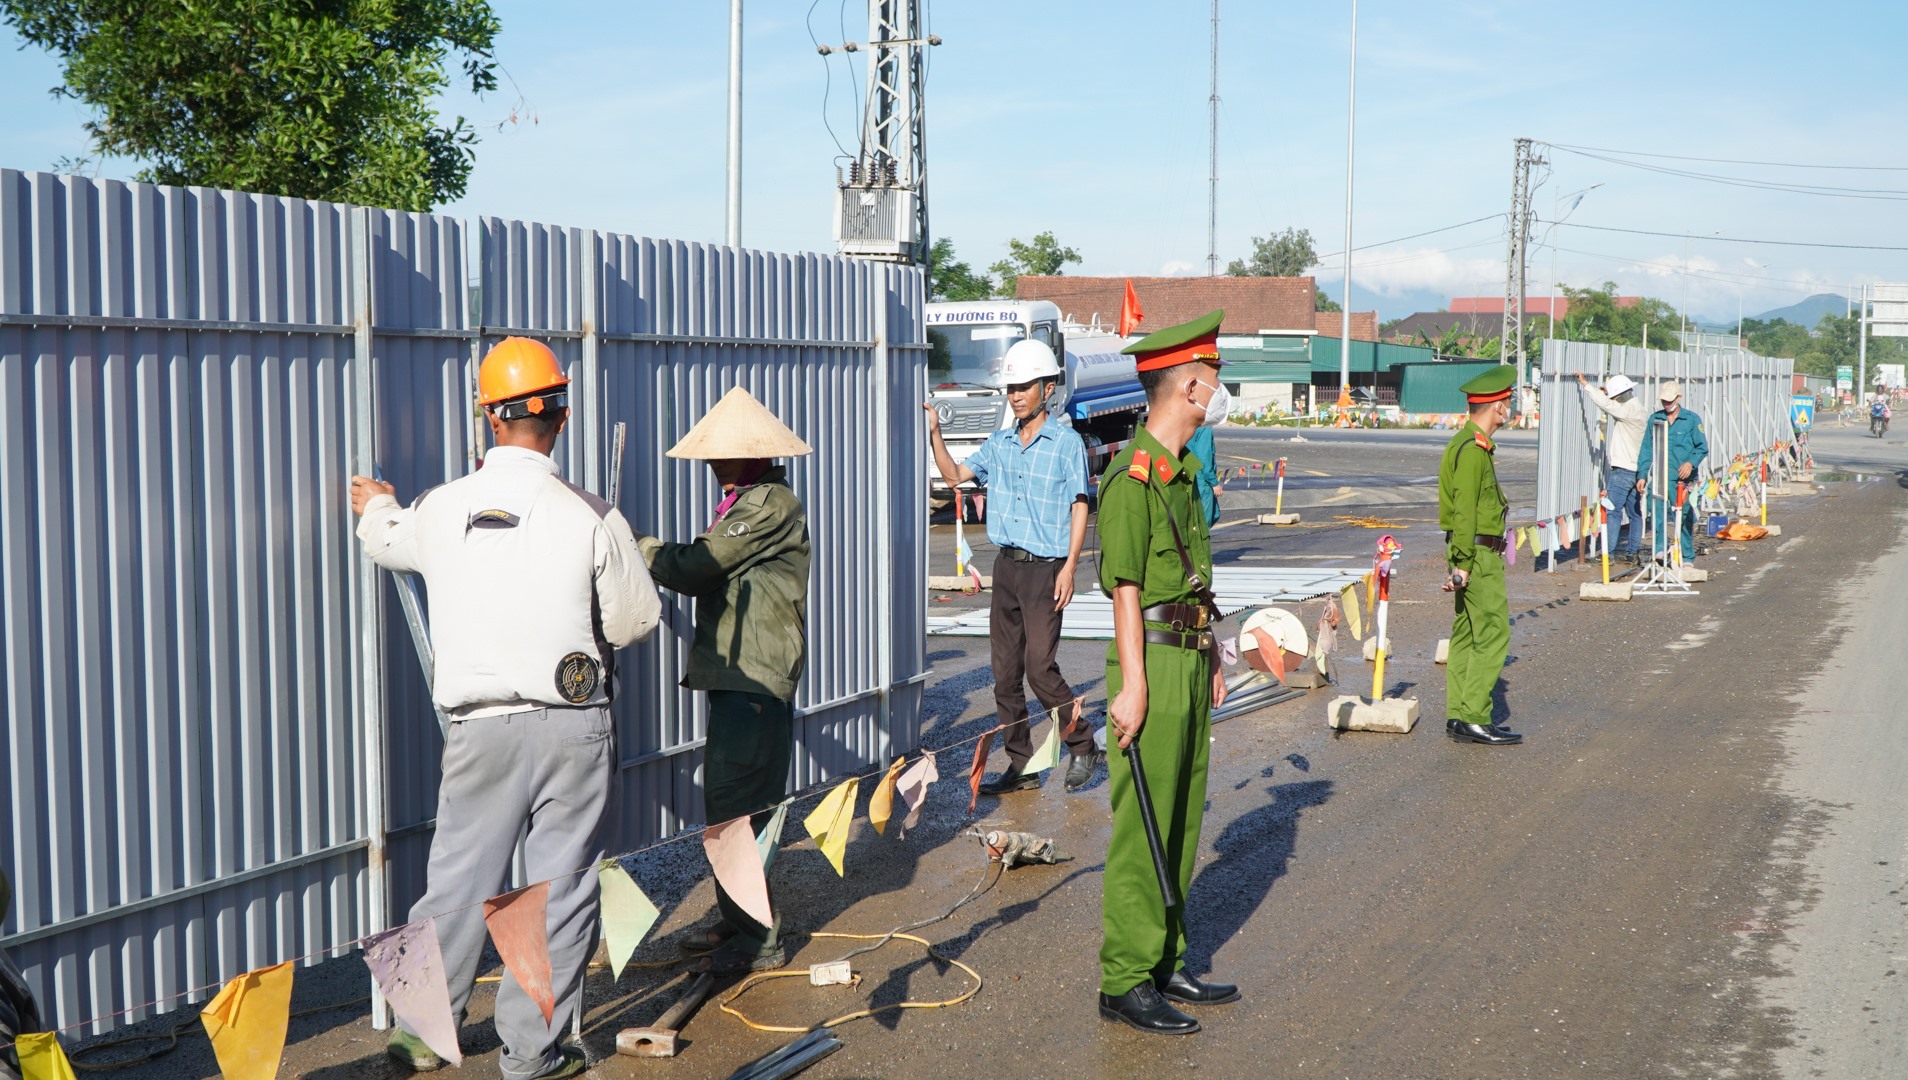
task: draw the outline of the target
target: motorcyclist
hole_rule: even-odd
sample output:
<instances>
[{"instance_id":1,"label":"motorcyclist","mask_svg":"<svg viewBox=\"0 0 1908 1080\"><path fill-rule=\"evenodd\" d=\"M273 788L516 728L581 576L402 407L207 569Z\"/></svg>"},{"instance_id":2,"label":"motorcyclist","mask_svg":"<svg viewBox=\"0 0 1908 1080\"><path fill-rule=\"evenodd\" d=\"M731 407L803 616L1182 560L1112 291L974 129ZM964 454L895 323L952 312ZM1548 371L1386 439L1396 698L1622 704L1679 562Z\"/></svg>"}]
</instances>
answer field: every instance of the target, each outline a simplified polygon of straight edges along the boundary
<instances>
[{"instance_id":1,"label":"motorcyclist","mask_svg":"<svg viewBox=\"0 0 1908 1080\"><path fill-rule=\"evenodd\" d=\"M1892 417L1892 411L1886 394L1877 393L1872 399L1870 405L1871 430L1878 436L1885 434L1889 421Z\"/></svg>"}]
</instances>

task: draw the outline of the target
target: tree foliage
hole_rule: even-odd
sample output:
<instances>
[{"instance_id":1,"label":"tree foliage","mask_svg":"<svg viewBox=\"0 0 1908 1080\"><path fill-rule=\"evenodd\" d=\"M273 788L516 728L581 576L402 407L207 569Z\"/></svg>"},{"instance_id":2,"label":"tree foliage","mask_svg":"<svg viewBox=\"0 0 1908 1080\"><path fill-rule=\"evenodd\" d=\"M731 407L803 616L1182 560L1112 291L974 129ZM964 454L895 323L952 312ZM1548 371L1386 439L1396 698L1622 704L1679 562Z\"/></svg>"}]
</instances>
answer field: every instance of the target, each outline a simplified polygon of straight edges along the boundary
<instances>
[{"instance_id":1,"label":"tree foliage","mask_svg":"<svg viewBox=\"0 0 1908 1080\"><path fill-rule=\"evenodd\" d=\"M1253 251L1249 259L1234 259L1228 265L1226 273L1230 276L1281 277L1303 276L1305 271L1318 262L1314 242L1308 230L1288 228L1281 232L1252 239Z\"/></svg>"},{"instance_id":2,"label":"tree foliage","mask_svg":"<svg viewBox=\"0 0 1908 1080\"><path fill-rule=\"evenodd\" d=\"M97 153L132 157L147 162L138 179L174 185L202 185L422 211L463 194L471 171L476 135L460 116L450 127L439 124L432 103L449 82L445 61L453 49L462 56L462 76L478 94L496 87L492 43L501 26L486 0L214 0L126 3L121 0L0 0L0 17L27 40L62 57L64 85L52 92L86 102L96 113L85 125Z\"/></svg>"},{"instance_id":3,"label":"tree foliage","mask_svg":"<svg viewBox=\"0 0 1908 1080\"><path fill-rule=\"evenodd\" d=\"M985 274L974 272L970 265L956 258L953 243L949 237L941 237L935 241L930 250L928 268L929 297L930 301L963 301L989 299L995 295L994 281Z\"/></svg>"},{"instance_id":4,"label":"tree foliage","mask_svg":"<svg viewBox=\"0 0 1908 1080\"><path fill-rule=\"evenodd\" d=\"M1659 299L1646 297L1631 305L1618 305L1618 285L1607 281L1598 288L1560 287L1569 301L1566 317L1556 326L1554 336L1569 340L1618 345L1643 346L1646 329L1649 348L1676 350L1682 347L1676 335L1682 318L1671 305Z\"/></svg>"},{"instance_id":5,"label":"tree foliage","mask_svg":"<svg viewBox=\"0 0 1908 1080\"><path fill-rule=\"evenodd\" d=\"M1008 241L1008 256L989 267L989 272L998 279L1000 295L1013 296L1016 290L1017 278L1022 275L1037 276L1054 276L1063 274L1064 266L1081 262L1081 255L1074 249L1060 245L1051 231L1044 231L1035 235L1031 241L1024 242L1016 238Z\"/></svg>"}]
</instances>

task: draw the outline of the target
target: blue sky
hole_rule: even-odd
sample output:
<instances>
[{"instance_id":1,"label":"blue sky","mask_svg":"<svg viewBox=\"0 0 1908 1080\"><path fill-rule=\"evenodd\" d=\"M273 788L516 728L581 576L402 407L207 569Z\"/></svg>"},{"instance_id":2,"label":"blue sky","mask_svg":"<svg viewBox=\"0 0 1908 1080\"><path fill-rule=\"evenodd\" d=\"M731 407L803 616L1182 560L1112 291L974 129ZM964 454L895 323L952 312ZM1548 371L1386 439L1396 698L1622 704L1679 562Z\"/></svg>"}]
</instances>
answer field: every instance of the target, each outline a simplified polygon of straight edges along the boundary
<instances>
[{"instance_id":1,"label":"blue sky","mask_svg":"<svg viewBox=\"0 0 1908 1080\"><path fill-rule=\"evenodd\" d=\"M1863 2L1818 9L1793 3L1438 3L1368 0L1360 7L1355 243L1370 244L1503 212L1509 201L1513 138L1690 157L1897 167L1894 171L1823 171L1649 159L1651 163L1737 178L1908 193L1901 107L1908 5ZM1072 273L1198 273L1205 267L1209 3L1204 0L1049 3L934 0L927 117L933 227L978 267L1003 255L1007 239L1050 229L1085 257ZM722 239L728 5L720 0L662 3L496 0L505 88L481 100L450 93L444 111L470 117L485 133L467 198L446 209L697 240ZM1731 244L1712 236L1908 246L1905 196L1859 199L1776 192L1670 176L1556 149L1533 201L1540 218L1552 218L1555 197L1597 184L1569 217L1571 224L1672 233L1664 238L1561 227L1531 252L1531 292L1607 280L1719 320L1875 280L1908 280L1908 253ZM1221 261L1248 253L1251 237L1294 225L1310 229L1323 256L1343 247L1348 3L1222 2L1219 243ZM863 0L749 0L746 15L744 243L779 250L829 250L836 137L852 151L859 130L860 58L818 57L809 34L832 44L868 38ZM1393 317L1504 289L1504 225L1500 218L1356 254L1352 306ZM58 64L0 28L0 165L38 170L85 150L80 106L48 98ZM1340 293L1339 261L1330 257L1317 273L1330 294ZM107 161L103 174L129 177L136 163Z\"/></svg>"}]
</instances>

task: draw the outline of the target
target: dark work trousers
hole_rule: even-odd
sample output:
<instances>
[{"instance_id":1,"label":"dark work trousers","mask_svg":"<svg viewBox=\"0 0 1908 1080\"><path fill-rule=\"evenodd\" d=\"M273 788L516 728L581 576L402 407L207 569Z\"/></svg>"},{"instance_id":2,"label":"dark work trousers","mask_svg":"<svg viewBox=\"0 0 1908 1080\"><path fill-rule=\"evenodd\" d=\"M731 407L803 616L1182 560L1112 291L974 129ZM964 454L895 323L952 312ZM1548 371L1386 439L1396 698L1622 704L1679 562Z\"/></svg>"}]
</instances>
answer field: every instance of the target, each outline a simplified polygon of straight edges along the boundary
<instances>
[{"instance_id":1,"label":"dark work trousers","mask_svg":"<svg viewBox=\"0 0 1908 1080\"><path fill-rule=\"evenodd\" d=\"M1019 770L1034 753L1032 724L1027 723L1027 700L1023 682L1031 685L1037 699L1064 728L1072 713L1073 690L1058 668L1056 653L1062 626L1062 613L1055 610L1054 591L1062 561L1021 562L998 554L993 567L990 627L992 673L1000 723L1007 725L1002 738L1012 767ZM1071 754L1084 757L1094 751L1091 726L1084 718L1065 742Z\"/></svg>"},{"instance_id":2,"label":"dark work trousers","mask_svg":"<svg viewBox=\"0 0 1908 1080\"><path fill-rule=\"evenodd\" d=\"M750 813L752 829L758 837L773 815L773 806L786 797L792 756L793 704L765 694L711 690L704 776L706 823L713 825ZM765 955L778 948L782 912L770 896L775 925L766 928L752 918L717 883L715 889L722 922L735 931L729 945L745 955Z\"/></svg>"}]
</instances>

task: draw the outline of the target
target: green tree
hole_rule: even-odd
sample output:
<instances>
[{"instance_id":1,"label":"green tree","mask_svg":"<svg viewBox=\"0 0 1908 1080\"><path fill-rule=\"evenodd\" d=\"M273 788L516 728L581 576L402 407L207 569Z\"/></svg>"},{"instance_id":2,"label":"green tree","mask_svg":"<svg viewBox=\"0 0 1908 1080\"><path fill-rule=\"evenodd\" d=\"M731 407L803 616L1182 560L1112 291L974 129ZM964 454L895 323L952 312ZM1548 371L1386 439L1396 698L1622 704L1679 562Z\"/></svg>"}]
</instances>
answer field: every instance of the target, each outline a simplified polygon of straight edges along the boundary
<instances>
[{"instance_id":1,"label":"green tree","mask_svg":"<svg viewBox=\"0 0 1908 1080\"><path fill-rule=\"evenodd\" d=\"M1315 286L1315 311L1322 312L1340 312L1344 309L1340 303L1329 298L1322 289Z\"/></svg>"},{"instance_id":2,"label":"green tree","mask_svg":"<svg viewBox=\"0 0 1908 1080\"><path fill-rule=\"evenodd\" d=\"M449 82L445 64L451 50L462 55L462 76L477 94L496 88L491 48L500 25L486 0L212 0L127 3L116 0L0 0L0 19L62 59L64 84L52 93L84 101L96 114L85 125L97 154L129 156L147 162L138 179L174 185L202 185L422 211L463 194L471 171L476 135L461 116L448 128L439 123L432 104Z\"/></svg>"},{"instance_id":3,"label":"green tree","mask_svg":"<svg viewBox=\"0 0 1908 1080\"><path fill-rule=\"evenodd\" d=\"M1231 276L1276 277L1299 277L1318 262L1314 241L1308 230L1289 228L1266 237L1253 237L1253 252L1249 259L1235 259L1228 264L1226 274ZM1343 306L1332 300L1315 284L1315 311L1340 312Z\"/></svg>"},{"instance_id":4,"label":"green tree","mask_svg":"<svg viewBox=\"0 0 1908 1080\"><path fill-rule=\"evenodd\" d=\"M1766 357L1800 358L1810 345L1812 338L1807 328L1780 318L1765 321L1745 317L1742 322L1741 333L1751 351Z\"/></svg>"},{"instance_id":5,"label":"green tree","mask_svg":"<svg viewBox=\"0 0 1908 1080\"><path fill-rule=\"evenodd\" d=\"M1647 344L1654 349L1675 350L1681 347L1676 335L1681 319L1673 307L1660 299L1644 297L1634 304L1620 306L1617 302L1618 287L1615 282L1605 282L1599 289L1560 287L1569 301L1568 313L1557 328L1562 339L1616 345L1642 346L1647 328Z\"/></svg>"},{"instance_id":6,"label":"green tree","mask_svg":"<svg viewBox=\"0 0 1908 1080\"><path fill-rule=\"evenodd\" d=\"M1075 249L1060 245L1051 231L1044 231L1035 235L1029 243L1014 238L1008 241L1008 256L989 267L989 271L999 282L999 293L1004 296L1015 296L1018 277L1023 275L1036 276L1055 276L1063 274L1065 265L1082 262L1081 257Z\"/></svg>"},{"instance_id":7,"label":"green tree","mask_svg":"<svg viewBox=\"0 0 1908 1080\"><path fill-rule=\"evenodd\" d=\"M928 267L929 297L930 301L963 301L988 299L995 295L994 282L984 274L976 274L968 264L957 260L951 238L941 237L935 241L930 250Z\"/></svg>"}]
</instances>

